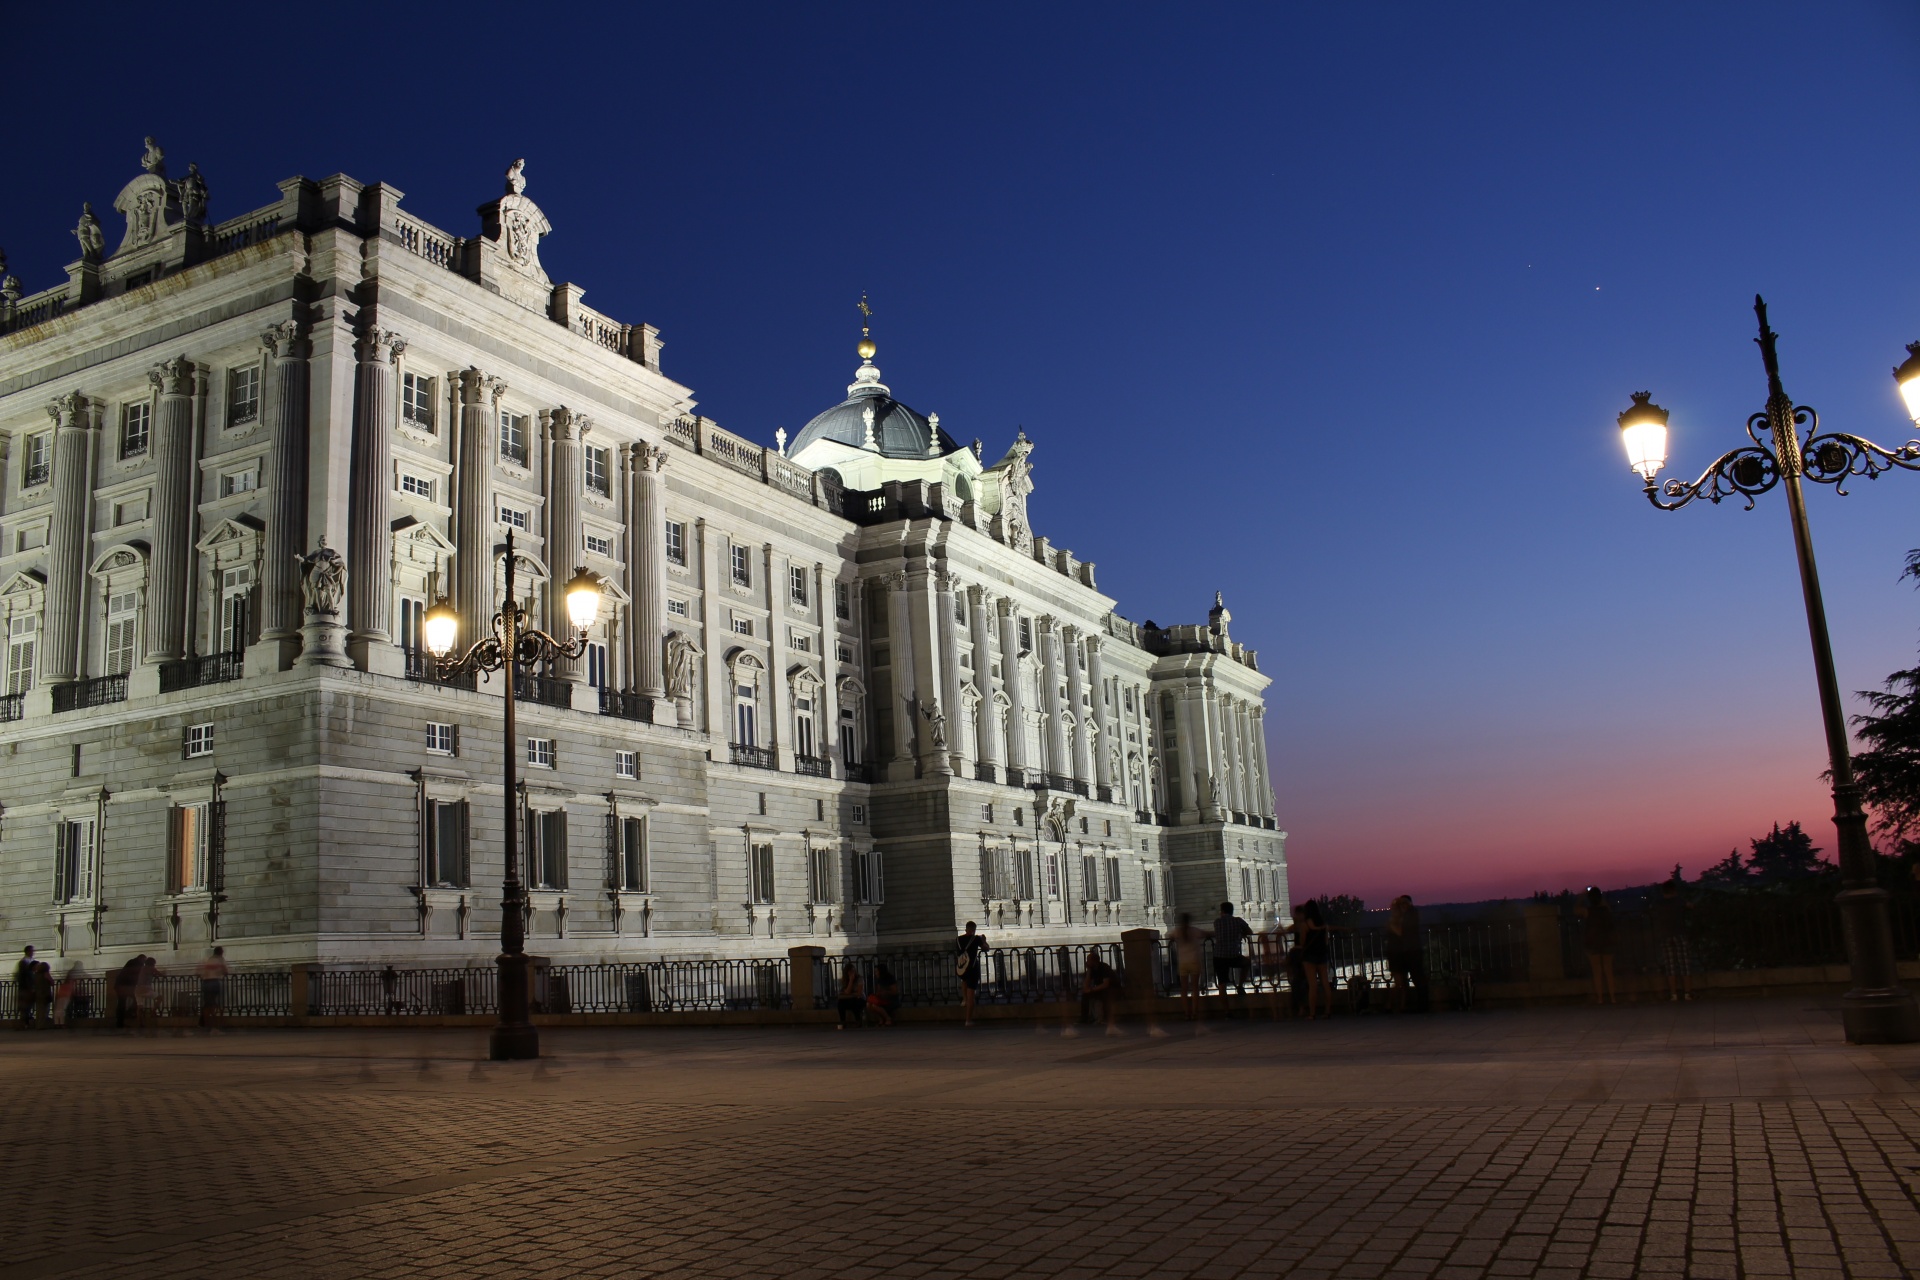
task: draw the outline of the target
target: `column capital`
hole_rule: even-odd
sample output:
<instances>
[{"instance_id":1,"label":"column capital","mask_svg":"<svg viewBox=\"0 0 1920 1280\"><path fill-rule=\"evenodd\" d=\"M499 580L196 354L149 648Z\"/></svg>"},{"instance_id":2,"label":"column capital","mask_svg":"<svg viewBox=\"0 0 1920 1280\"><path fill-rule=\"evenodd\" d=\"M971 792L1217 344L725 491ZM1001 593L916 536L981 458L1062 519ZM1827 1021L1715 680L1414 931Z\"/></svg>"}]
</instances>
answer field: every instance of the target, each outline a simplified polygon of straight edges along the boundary
<instances>
[{"instance_id":1,"label":"column capital","mask_svg":"<svg viewBox=\"0 0 1920 1280\"><path fill-rule=\"evenodd\" d=\"M996 598L988 593L984 587L978 584L969 584L964 587L965 593L976 606L990 608L996 603Z\"/></svg>"},{"instance_id":2,"label":"column capital","mask_svg":"<svg viewBox=\"0 0 1920 1280\"><path fill-rule=\"evenodd\" d=\"M361 363L390 363L406 349L407 343L401 336L393 331L369 327L356 338L355 346L356 356Z\"/></svg>"},{"instance_id":3,"label":"column capital","mask_svg":"<svg viewBox=\"0 0 1920 1280\"><path fill-rule=\"evenodd\" d=\"M74 390L47 402L46 411L58 427L86 429L91 423L91 416L88 412L88 397Z\"/></svg>"},{"instance_id":4,"label":"column capital","mask_svg":"<svg viewBox=\"0 0 1920 1280\"><path fill-rule=\"evenodd\" d=\"M904 569L898 569L875 575L871 580L892 591L902 591L907 587L908 575Z\"/></svg>"},{"instance_id":5,"label":"column capital","mask_svg":"<svg viewBox=\"0 0 1920 1280\"><path fill-rule=\"evenodd\" d=\"M164 395L185 397L190 394L194 373L194 364L182 355L152 367L148 374L149 384Z\"/></svg>"},{"instance_id":6,"label":"column capital","mask_svg":"<svg viewBox=\"0 0 1920 1280\"><path fill-rule=\"evenodd\" d=\"M631 446L631 455L635 467L642 472L658 473L664 471L668 458L668 452L663 446L640 440Z\"/></svg>"},{"instance_id":7,"label":"column capital","mask_svg":"<svg viewBox=\"0 0 1920 1280\"><path fill-rule=\"evenodd\" d=\"M1035 624L1038 630L1044 634L1051 633L1059 626L1058 621L1053 615L1047 614L1036 615Z\"/></svg>"},{"instance_id":8,"label":"column capital","mask_svg":"<svg viewBox=\"0 0 1920 1280\"><path fill-rule=\"evenodd\" d=\"M1014 599L1007 596L997 596L993 601L997 614L1004 619L1010 619L1014 617L1016 612Z\"/></svg>"},{"instance_id":9,"label":"column capital","mask_svg":"<svg viewBox=\"0 0 1920 1280\"><path fill-rule=\"evenodd\" d=\"M478 406L490 395L495 406L508 389L504 379L484 373L476 367L471 367L448 374L450 381L457 381L461 405Z\"/></svg>"},{"instance_id":10,"label":"column capital","mask_svg":"<svg viewBox=\"0 0 1920 1280\"><path fill-rule=\"evenodd\" d=\"M264 330L261 336L262 345L269 355L276 358L290 359L303 357L307 354L308 340L303 326L296 320L288 320Z\"/></svg>"},{"instance_id":11,"label":"column capital","mask_svg":"<svg viewBox=\"0 0 1920 1280\"><path fill-rule=\"evenodd\" d=\"M577 416L574 412L562 404L550 410L541 410L541 416L555 441L573 441L577 427L583 432L585 425L585 419Z\"/></svg>"}]
</instances>

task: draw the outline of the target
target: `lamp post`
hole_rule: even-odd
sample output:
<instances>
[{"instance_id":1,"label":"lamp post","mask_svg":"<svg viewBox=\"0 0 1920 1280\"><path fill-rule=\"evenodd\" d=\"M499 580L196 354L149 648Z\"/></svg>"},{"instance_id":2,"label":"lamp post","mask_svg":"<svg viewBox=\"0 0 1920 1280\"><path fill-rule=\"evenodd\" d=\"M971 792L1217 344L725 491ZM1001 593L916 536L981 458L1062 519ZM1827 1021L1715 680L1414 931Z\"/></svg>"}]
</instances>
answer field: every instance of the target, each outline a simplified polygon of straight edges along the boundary
<instances>
[{"instance_id":1,"label":"lamp post","mask_svg":"<svg viewBox=\"0 0 1920 1280\"><path fill-rule=\"evenodd\" d=\"M1851 1043L1905 1043L1920 1040L1920 1009L1898 980L1885 890L1878 885L1874 856L1854 775L1803 494L1802 479L1832 485L1844 496L1846 480L1857 475L1873 479L1895 467L1920 472L1920 439L1891 450L1855 435L1821 431L1818 414L1810 407L1794 404L1782 388L1776 349L1777 334L1769 328L1764 300L1756 296L1755 308L1769 389L1765 411L1749 417L1745 428L1753 443L1722 455L1694 482L1654 479L1666 462L1668 414L1641 391L1618 420L1630 467L1643 478L1646 497L1661 510L1675 510L1702 496L1714 504L1738 494L1752 510L1756 496L1784 484L1797 554L1829 756L1842 886L1838 899L1853 985L1842 1001L1844 1032ZM1920 346L1918 342L1894 375L1912 415L1920 424Z\"/></svg>"},{"instance_id":2,"label":"lamp post","mask_svg":"<svg viewBox=\"0 0 1920 1280\"><path fill-rule=\"evenodd\" d=\"M507 683L504 701L504 816L505 864L502 905L501 952L498 958L498 1021L490 1036L490 1058L496 1060L538 1058L538 1032L529 1019L528 958L524 951L525 897L518 862L517 766L515 670L557 657L577 657L584 652L587 632L597 617L601 601L600 582L582 566L564 587L569 620L580 634L566 644L532 626L513 593L517 561L511 529L505 545L505 600L491 623L491 634L474 641L464 653L450 658L457 639L458 616L443 597L424 618L425 642L442 677L466 670L488 673L504 669Z\"/></svg>"}]
</instances>

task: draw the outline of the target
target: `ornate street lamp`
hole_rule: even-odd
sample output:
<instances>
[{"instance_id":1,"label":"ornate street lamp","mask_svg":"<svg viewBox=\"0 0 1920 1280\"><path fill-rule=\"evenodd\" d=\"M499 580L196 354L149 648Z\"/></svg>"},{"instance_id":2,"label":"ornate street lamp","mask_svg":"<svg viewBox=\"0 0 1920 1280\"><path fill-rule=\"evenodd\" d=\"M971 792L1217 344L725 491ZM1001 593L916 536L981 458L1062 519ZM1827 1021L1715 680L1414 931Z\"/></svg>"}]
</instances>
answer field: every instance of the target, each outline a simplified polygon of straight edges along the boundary
<instances>
[{"instance_id":1,"label":"ornate street lamp","mask_svg":"<svg viewBox=\"0 0 1920 1280\"><path fill-rule=\"evenodd\" d=\"M486 674L505 669L507 681L504 702L504 812L505 864L498 980L498 1021L490 1036L490 1057L495 1060L538 1058L538 1033L529 1020L528 958L524 951L525 899L518 858L517 766L515 670L558 657L575 658L585 652L586 634L598 616L602 585L583 566L564 587L569 620L580 634L567 644L530 625L528 615L513 596L517 559L510 529L505 546L506 594L502 609L492 618L490 634L474 642L462 655L449 657L457 640L458 616L443 597L424 618L425 643L436 659L436 671L443 677L468 669Z\"/></svg>"},{"instance_id":2,"label":"ornate street lamp","mask_svg":"<svg viewBox=\"0 0 1920 1280\"><path fill-rule=\"evenodd\" d=\"M1804 501L1801 478L1833 486L1844 496L1846 480L1856 475L1873 479L1895 467L1920 472L1920 439L1891 450L1852 434L1822 432L1815 410L1794 404L1781 387L1776 348L1777 334L1769 328L1765 303L1756 295L1755 306L1769 390L1765 411L1749 417L1745 428L1753 444L1723 454L1694 482L1654 479L1665 462L1668 413L1650 402L1650 393L1634 393L1632 406L1617 417L1630 466L1643 479L1647 498L1661 510L1676 510L1701 496L1714 503L1738 494L1752 510L1755 497L1784 482L1797 553L1829 756L1842 885L1838 898L1853 985L1842 999L1846 1038L1852 1043L1903 1043L1920 1040L1920 1009L1898 980L1885 890L1878 885L1874 857L1854 775ZM1909 360L1895 370L1895 378L1913 416L1920 424L1920 344L1912 345Z\"/></svg>"}]
</instances>

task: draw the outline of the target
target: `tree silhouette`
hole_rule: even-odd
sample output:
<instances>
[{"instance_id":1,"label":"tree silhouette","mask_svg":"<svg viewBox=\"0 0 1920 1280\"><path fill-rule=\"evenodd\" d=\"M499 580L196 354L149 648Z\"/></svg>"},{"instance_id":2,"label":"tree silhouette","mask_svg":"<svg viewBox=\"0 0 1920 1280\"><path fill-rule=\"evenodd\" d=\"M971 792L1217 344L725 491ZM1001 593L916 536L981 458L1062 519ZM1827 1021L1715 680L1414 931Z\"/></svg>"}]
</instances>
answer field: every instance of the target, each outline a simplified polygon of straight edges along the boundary
<instances>
[{"instance_id":1,"label":"tree silhouette","mask_svg":"<svg viewBox=\"0 0 1920 1280\"><path fill-rule=\"evenodd\" d=\"M1783 828L1776 822L1769 834L1751 842L1752 851L1748 861L1748 869L1756 881L1764 885L1773 885L1815 876L1833 868L1818 857L1819 850L1796 820Z\"/></svg>"}]
</instances>

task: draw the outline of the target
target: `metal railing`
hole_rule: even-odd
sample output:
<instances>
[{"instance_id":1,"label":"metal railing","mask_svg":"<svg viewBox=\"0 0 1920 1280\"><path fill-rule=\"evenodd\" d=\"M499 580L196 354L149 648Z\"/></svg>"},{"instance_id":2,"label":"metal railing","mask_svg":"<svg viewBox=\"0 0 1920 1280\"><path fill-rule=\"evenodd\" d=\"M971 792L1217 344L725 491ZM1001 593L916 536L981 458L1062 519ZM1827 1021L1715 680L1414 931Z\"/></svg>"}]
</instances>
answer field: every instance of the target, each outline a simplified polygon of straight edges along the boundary
<instances>
[{"instance_id":1,"label":"metal railing","mask_svg":"<svg viewBox=\"0 0 1920 1280\"><path fill-rule=\"evenodd\" d=\"M194 657L161 664L159 676L160 692L165 693L235 681L242 678L244 671L244 659L241 653L233 652Z\"/></svg>"},{"instance_id":2,"label":"metal railing","mask_svg":"<svg viewBox=\"0 0 1920 1280\"><path fill-rule=\"evenodd\" d=\"M1088 956L1097 953L1125 979L1122 948L1118 942L1037 947L992 947L981 954L980 980L974 997L979 1004L1030 1004L1078 999ZM928 1007L959 1004L961 999L956 950L949 948L923 949L825 957L815 965L815 1008L832 1008L848 965L859 967L867 992L875 991L875 974L883 965L894 979L902 1007Z\"/></svg>"},{"instance_id":3,"label":"metal railing","mask_svg":"<svg viewBox=\"0 0 1920 1280\"><path fill-rule=\"evenodd\" d=\"M50 479L51 469L49 462L26 466L23 471L22 482L22 488L27 489L47 483Z\"/></svg>"},{"instance_id":4,"label":"metal railing","mask_svg":"<svg viewBox=\"0 0 1920 1280\"><path fill-rule=\"evenodd\" d=\"M572 704L572 682L561 678L522 672L516 675L514 682L516 700L557 708L569 708Z\"/></svg>"},{"instance_id":5,"label":"metal railing","mask_svg":"<svg viewBox=\"0 0 1920 1280\"><path fill-rule=\"evenodd\" d=\"M24 693L17 693L0 696L0 723L20 720L23 716L24 698Z\"/></svg>"},{"instance_id":6,"label":"metal railing","mask_svg":"<svg viewBox=\"0 0 1920 1280\"><path fill-rule=\"evenodd\" d=\"M392 1015L440 1015L483 1014L497 1012L497 969L490 967L403 969L389 967L381 969L323 969L309 973L307 1016Z\"/></svg>"},{"instance_id":7,"label":"metal railing","mask_svg":"<svg viewBox=\"0 0 1920 1280\"><path fill-rule=\"evenodd\" d=\"M998 780L998 772L992 763L981 761L975 764L975 777L977 781L995 784Z\"/></svg>"},{"instance_id":8,"label":"metal railing","mask_svg":"<svg viewBox=\"0 0 1920 1280\"><path fill-rule=\"evenodd\" d=\"M142 1005L155 1016L199 1018L203 987L193 972L159 973L146 983L124 991L130 1007L121 1010L115 972L81 976L66 1011L71 1025L118 1024L137 1020ZM287 970L245 969L230 971L224 983L222 1012L233 1018L287 1016L291 1011L291 974ZM18 1019L20 1011L17 981L9 978L0 981L0 1014ZM51 1011L42 1004L33 1021L41 1026ZM63 976L57 970L53 978L57 989Z\"/></svg>"},{"instance_id":9,"label":"metal railing","mask_svg":"<svg viewBox=\"0 0 1920 1280\"><path fill-rule=\"evenodd\" d=\"M776 768L775 751L769 748L733 743L730 747L730 760L732 764L771 770Z\"/></svg>"},{"instance_id":10,"label":"metal railing","mask_svg":"<svg viewBox=\"0 0 1920 1280\"><path fill-rule=\"evenodd\" d=\"M830 758L796 754L794 772L799 775L821 778L831 778L832 774Z\"/></svg>"},{"instance_id":11,"label":"metal railing","mask_svg":"<svg viewBox=\"0 0 1920 1280\"><path fill-rule=\"evenodd\" d=\"M56 686L52 689L52 710L57 713L106 705L125 701L127 697L128 676L123 674L94 678Z\"/></svg>"},{"instance_id":12,"label":"metal railing","mask_svg":"<svg viewBox=\"0 0 1920 1280\"><path fill-rule=\"evenodd\" d=\"M473 691L477 689L478 673L470 669L447 674L441 673L436 659L429 652L409 649L405 651L405 678L411 681Z\"/></svg>"},{"instance_id":13,"label":"metal railing","mask_svg":"<svg viewBox=\"0 0 1920 1280\"><path fill-rule=\"evenodd\" d=\"M637 693L617 691L603 688L599 692L599 714L651 724L653 717L654 700L649 696Z\"/></svg>"}]
</instances>

